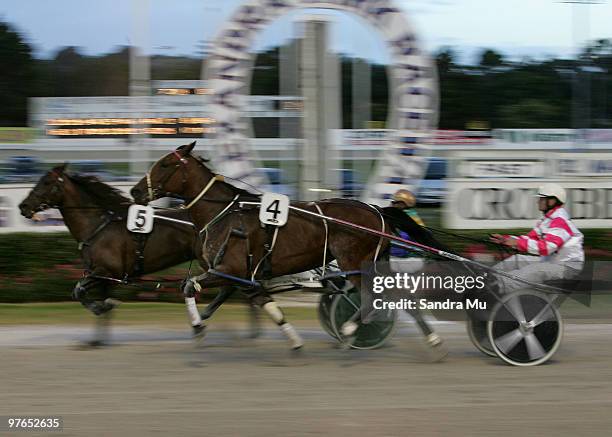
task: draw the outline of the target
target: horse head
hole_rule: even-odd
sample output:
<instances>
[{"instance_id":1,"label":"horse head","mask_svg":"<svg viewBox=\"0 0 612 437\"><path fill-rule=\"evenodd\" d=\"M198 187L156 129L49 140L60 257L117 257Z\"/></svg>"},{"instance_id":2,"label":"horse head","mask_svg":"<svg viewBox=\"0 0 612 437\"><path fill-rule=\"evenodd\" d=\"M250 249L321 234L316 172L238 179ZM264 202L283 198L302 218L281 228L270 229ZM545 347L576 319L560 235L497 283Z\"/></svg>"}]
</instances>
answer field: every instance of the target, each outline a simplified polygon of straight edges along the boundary
<instances>
[{"instance_id":1,"label":"horse head","mask_svg":"<svg viewBox=\"0 0 612 437\"><path fill-rule=\"evenodd\" d=\"M64 197L64 183L66 179L65 171L68 163L63 164L55 167L41 177L35 186L24 200L20 203L19 208L22 215L27 218L32 218L35 213L50 208L58 207L62 204Z\"/></svg>"},{"instance_id":2,"label":"horse head","mask_svg":"<svg viewBox=\"0 0 612 437\"><path fill-rule=\"evenodd\" d=\"M132 196L137 203L144 204L162 197L170 197L185 198L192 184L187 182L194 182L197 178L202 177L202 168L213 177L213 173L204 165L205 160L199 157L193 156L191 152L195 146L195 141L189 144L180 146L175 150L167 154L155 162L147 174L134 186L130 192Z\"/></svg>"}]
</instances>

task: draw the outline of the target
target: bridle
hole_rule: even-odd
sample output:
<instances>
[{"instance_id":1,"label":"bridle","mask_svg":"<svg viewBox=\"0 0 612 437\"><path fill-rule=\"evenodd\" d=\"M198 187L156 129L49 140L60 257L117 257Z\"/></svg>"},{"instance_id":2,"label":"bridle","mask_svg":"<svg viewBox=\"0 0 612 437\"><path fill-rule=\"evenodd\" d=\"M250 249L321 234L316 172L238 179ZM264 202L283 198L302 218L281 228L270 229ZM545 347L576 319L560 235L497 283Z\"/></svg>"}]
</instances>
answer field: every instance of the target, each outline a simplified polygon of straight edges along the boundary
<instances>
[{"instance_id":1,"label":"bridle","mask_svg":"<svg viewBox=\"0 0 612 437\"><path fill-rule=\"evenodd\" d=\"M172 178L177 170L181 167L183 176L181 186L181 191L183 190L187 180L186 167L189 161L175 150L164 157L164 159L172 154L176 156L178 161L175 165L173 170L162 177L154 188L151 178L151 173L155 166L155 163L145 175L147 186L147 197L148 201L152 201L156 200L155 194L157 194L161 197L176 197L175 193L170 193L162 190L163 185Z\"/></svg>"},{"instance_id":2,"label":"bridle","mask_svg":"<svg viewBox=\"0 0 612 437\"><path fill-rule=\"evenodd\" d=\"M147 192L148 200L152 201L156 200L156 193L160 197L178 197L175 193L164 191L162 189L166 182L171 179L180 167L183 176L180 191L183 191L187 182L187 165L189 164L189 160L183 156L181 156L176 150L165 156L167 157L173 154L178 160L171 172L169 172L161 178L155 187L153 186L151 178L151 173L155 165L147 172L145 176L147 183ZM203 197L217 181L223 181L224 177L221 175L213 175L205 187L201 190L199 194L186 205L180 207L185 210L189 209ZM199 164L203 165L200 159L194 157Z\"/></svg>"},{"instance_id":3,"label":"bridle","mask_svg":"<svg viewBox=\"0 0 612 437\"><path fill-rule=\"evenodd\" d=\"M60 173L55 170L52 170L49 172L51 176L54 176L54 182L52 187L49 192L45 197L49 197L54 195L59 192L60 189L64 182L64 178L61 173ZM36 191L32 191L31 195L40 203L33 212L38 212L43 211L46 209L55 208L59 208L61 202L51 204L44 202L42 196L38 193Z\"/></svg>"}]
</instances>

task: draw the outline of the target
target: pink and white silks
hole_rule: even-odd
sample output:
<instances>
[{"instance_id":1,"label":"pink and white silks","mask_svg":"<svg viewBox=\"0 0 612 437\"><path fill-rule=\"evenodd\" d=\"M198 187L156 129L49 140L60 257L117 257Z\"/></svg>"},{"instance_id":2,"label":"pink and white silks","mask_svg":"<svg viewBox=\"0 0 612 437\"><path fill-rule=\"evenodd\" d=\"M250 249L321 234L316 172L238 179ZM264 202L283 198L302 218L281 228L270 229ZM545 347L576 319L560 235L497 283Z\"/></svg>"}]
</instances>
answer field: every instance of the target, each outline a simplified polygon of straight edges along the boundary
<instances>
[{"instance_id":1,"label":"pink and white silks","mask_svg":"<svg viewBox=\"0 0 612 437\"><path fill-rule=\"evenodd\" d=\"M503 236L507 239L513 238L517 240L517 250L522 253L508 258L495 266L495 268L512 274L526 280L539 283L557 279L569 279L580 273L584 265L583 235L571 221L568 213L561 205L547 212L544 216L527 235L517 236ZM521 283L508 278L498 277L507 293L525 286Z\"/></svg>"}]
</instances>

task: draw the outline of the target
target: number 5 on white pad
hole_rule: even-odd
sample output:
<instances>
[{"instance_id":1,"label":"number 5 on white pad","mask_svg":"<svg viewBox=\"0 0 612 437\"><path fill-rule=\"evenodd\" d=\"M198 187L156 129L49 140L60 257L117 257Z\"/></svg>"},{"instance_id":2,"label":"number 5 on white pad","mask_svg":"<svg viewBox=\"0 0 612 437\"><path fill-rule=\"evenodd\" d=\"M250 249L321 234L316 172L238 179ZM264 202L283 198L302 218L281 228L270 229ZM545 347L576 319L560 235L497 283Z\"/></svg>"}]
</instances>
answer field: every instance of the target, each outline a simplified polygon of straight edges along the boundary
<instances>
[{"instance_id":1,"label":"number 5 on white pad","mask_svg":"<svg viewBox=\"0 0 612 437\"><path fill-rule=\"evenodd\" d=\"M289 206L289 197L285 195L268 192L262 195L259 216L261 223L277 226L282 226L286 224L288 218Z\"/></svg>"},{"instance_id":2,"label":"number 5 on white pad","mask_svg":"<svg viewBox=\"0 0 612 437\"><path fill-rule=\"evenodd\" d=\"M149 233L153 231L154 214L154 210L151 206L137 205L135 204L130 206L128 210L127 225L128 231L138 233Z\"/></svg>"}]
</instances>

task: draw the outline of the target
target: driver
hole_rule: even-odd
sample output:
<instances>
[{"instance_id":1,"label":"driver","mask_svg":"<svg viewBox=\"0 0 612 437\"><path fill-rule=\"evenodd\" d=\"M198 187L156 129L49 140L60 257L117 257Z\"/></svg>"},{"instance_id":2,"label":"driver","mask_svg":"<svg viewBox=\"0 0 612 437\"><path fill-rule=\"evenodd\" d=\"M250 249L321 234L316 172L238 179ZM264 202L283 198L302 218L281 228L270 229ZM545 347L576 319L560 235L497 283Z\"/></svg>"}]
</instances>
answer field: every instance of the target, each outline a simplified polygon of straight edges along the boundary
<instances>
[{"instance_id":1,"label":"driver","mask_svg":"<svg viewBox=\"0 0 612 437\"><path fill-rule=\"evenodd\" d=\"M415 273L421 270L424 265L424 261L418 249L414 249L410 250L400 245L395 244L392 240L390 251L390 267L392 271L404 273ZM415 223L421 227L426 226L415 209L416 203L416 199L413 193L406 189L400 189L392 196L391 206L397 210L402 212L403 219L401 223L406 224ZM395 230L400 237L411 241L415 237L406 229L399 228Z\"/></svg>"},{"instance_id":2,"label":"driver","mask_svg":"<svg viewBox=\"0 0 612 437\"><path fill-rule=\"evenodd\" d=\"M397 235L406 240L417 241L435 247L441 248L443 246L431 234L418 214L415 208L417 201L413 193L405 189L399 189L392 197L391 206L383 209L387 217L391 218ZM389 266L391 271L395 272L413 274L423 270L425 265L422 250L416 248L408 249L403 245L395 244L392 240L390 249ZM424 334L426 344L431 347L438 348L442 345L442 338L429 327L418 310L408 310Z\"/></svg>"},{"instance_id":3,"label":"driver","mask_svg":"<svg viewBox=\"0 0 612 437\"><path fill-rule=\"evenodd\" d=\"M546 281L558 279L569 279L576 276L581 272L584 262L583 235L572 222L567 211L564 207L566 200L566 193L562 186L555 183L546 183L538 188L537 194L539 210L543 213L543 217L527 235L517 236L494 234L490 237L491 241L517 250L519 254L513 255L494 267L531 282L541 283ZM523 283L499 275L498 279L506 292L525 287Z\"/></svg>"}]
</instances>

